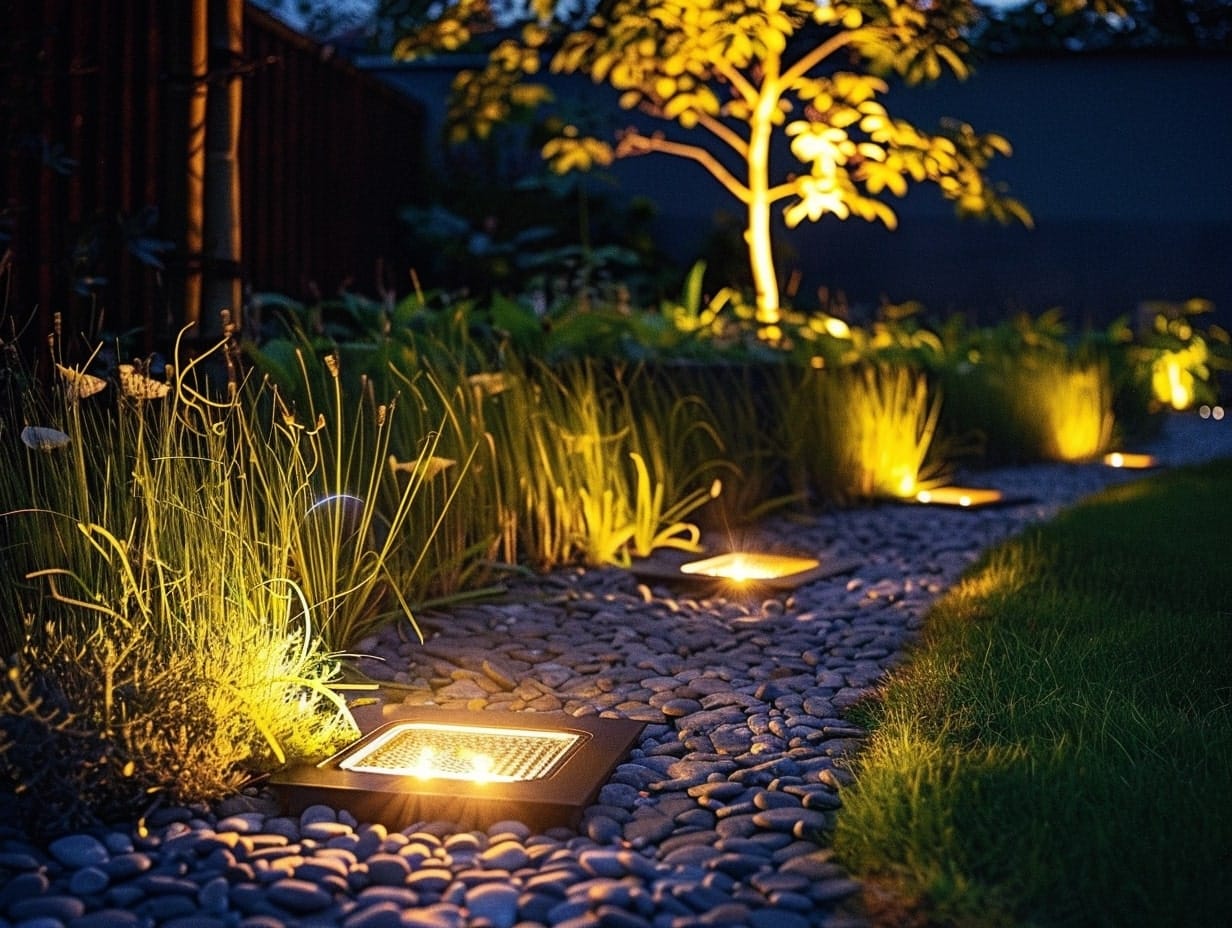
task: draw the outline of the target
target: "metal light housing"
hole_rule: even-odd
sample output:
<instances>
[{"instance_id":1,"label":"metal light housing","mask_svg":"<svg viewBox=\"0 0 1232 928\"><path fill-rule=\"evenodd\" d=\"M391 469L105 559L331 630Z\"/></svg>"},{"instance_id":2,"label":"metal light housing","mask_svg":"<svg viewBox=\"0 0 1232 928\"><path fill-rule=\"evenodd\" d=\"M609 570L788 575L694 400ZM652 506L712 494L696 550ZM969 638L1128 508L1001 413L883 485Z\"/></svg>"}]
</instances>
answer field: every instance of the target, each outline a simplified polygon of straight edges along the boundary
<instances>
[{"instance_id":1,"label":"metal light housing","mask_svg":"<svg viewBox=\"0 0 1232 928\"><path fill-rule=\"evenodd\" d=\"M576 825L583 811L639 737L645 723L620 719L520 712L456 711L398 707L393 717L320 764L291 767L275 775L271 782L289 812L296 813L317 803L346 809L359 820L380 822L390 828L403 828L416 822L441 820L479 829L499 820L518 820L539 829Z\"/></svg>"}]
</instances>

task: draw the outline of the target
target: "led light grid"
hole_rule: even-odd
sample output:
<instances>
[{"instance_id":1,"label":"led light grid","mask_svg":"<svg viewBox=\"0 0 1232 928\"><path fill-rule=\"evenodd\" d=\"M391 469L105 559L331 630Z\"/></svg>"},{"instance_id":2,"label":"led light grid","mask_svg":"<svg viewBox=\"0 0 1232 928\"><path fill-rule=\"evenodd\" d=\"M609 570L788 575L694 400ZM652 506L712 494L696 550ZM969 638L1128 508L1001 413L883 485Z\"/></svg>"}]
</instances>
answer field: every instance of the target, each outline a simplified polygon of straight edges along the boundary
<instances>
[{"instance_id":1,"label":"led light grid","mask_svg":"<svg viewBox=\"0 0 1232 928\"><path fill-rule=\"evenodd\" d=\"M577 733L520 730L472 726L450 726L428 723L409 722L392 726L379 737L339 762L339 767L350 771L392 775L406 775L468 781L478 778L491 782L515 782L541 779L550 776L585 737Z\"/></svg>"},{"instance_id":2,"label":"led light grid","mask_svg":"<svg viewBox=\"0 0 1232 928\"><path fill-rule=\"evenodd\" d=\"M270 781L288 814L299 814L312 805L323 804L346 809L358 819L400 829L425 821L446 821L465 828L486 828L498 821L517 820L537 829L579 826L583 809L594 802L602 785L640 737L646 723L629 719L495 710L473 711L404 706L394 703L355 713L364 735L321 763L290 766L274 773Z\"/></svg>"}]
</instances>

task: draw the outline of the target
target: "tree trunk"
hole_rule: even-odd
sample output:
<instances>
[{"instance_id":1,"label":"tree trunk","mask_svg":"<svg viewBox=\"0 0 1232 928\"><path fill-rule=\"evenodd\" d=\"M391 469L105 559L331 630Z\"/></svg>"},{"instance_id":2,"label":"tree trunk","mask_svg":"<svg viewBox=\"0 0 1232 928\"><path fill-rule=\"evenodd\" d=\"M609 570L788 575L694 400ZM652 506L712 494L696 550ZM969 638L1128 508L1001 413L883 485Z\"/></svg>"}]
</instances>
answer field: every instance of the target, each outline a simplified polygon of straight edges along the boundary
<instances>
[{"instance_id":1,"label":"tree trunk","mask_svg":"<svg viewBox=\"0 0 1232 928\"><path fill-rule=\"evenodd\" d=\"M207 103L204 214L204 227L206 271L201 303L200 336L208 338L221 334L221 313L227 310L233 323L239 326L242 295L240 271L241 249L241 217L238 148L242 102L242 89L239 68L243 53L243 0L209 0L209 43L211 79Z\"/></svg>"},{"instance_id":2,"label":"tree trunk","mask_svg":"<svg viewBox=\"0 0 1232 928\"><path fill-rule=\"evenodd\" d=\"M769 191L769 156L773 127L773 117L777 109L779 94L777 69L768 69L762 83L757 103L750 118L750 133L747 158L749 199L747 205L747 225L745 233L755 291L757 321L766 326L778 324L780 313L778 281L773 259Z\"/></svg>"},{"instance_id":3,"label":"tree trunk","mask_svg":"<svg viewBox=\"0 0 1232 928\"><path fill-rule=\"evenodd\" d=\"M183 298L184 324L191 325L200 334L203 285L202 258L204 247L206 117L208 93L209 52L208 33L208 0L192 0L190 12L189 85L187 105L187 127L185 153L185 176L184 250L186 262Z\"/></svg>"}]
</instances>

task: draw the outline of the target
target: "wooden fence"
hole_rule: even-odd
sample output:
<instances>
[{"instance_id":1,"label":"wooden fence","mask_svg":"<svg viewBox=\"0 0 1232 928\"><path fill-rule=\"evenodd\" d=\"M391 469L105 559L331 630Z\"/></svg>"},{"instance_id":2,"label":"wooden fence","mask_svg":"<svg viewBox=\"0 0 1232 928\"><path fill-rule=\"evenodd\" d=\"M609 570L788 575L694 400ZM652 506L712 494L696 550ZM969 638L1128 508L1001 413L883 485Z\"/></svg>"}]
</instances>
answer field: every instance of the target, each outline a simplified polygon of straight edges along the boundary
<instances>
[{"instance_id":1,"label":"wooden fence","mask_svg":"<svg viewBox=\"0 0 1232 928\"><path fill-rule=\"evenodd\" d=\"M40 343L57 311L65 318L66 335L85 332L87 339L134 332L137 350L167 349L186 316L182 297L185 275L204 259L185 248L184 204L190 75L177 68L189 33L187 3L162 0L0 0L0 263L0 340L11 341L16 330ZM414 199L421 182L423 115L418 106L252 7L246 6L241 60L209 63L211 81L224 69L244 75L240 140L241 262L237 272L246 291L273 291L302 299L351 284L365 294L407 268L397 210Z\"/></svg>"}]
</instances>

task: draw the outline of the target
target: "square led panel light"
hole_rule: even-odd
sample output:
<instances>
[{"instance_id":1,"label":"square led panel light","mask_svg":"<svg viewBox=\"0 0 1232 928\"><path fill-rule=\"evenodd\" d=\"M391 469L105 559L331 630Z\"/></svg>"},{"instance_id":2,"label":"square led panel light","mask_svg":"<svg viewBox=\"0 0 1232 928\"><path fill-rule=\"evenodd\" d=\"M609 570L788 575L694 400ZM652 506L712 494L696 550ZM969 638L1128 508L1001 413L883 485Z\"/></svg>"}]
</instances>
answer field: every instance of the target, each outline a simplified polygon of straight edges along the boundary
<instances>
[{"instance_id":1,"label":"square led panel light","mask_svg":"<svg viewBox=\"0 0 1232 928\"><path fill-rule=\"evenodd\" d=\"M542 779L552 774L575 748L590 736L584 733L540 731L469 725L447 725L428 722L405 722L388 725L379 735L351 751L339 761L339 768L357 772L481 782L513 782Z\"/></svg>"},{"instance_id":2,"label":"square led panel light","mask_svg":"<svg viewBox=\"0 0 1232 928\"><path fill-rule=\"evenodd\" d=\"M557 713L433 710L420 707L393 707L394 716L321 764L291 767L272 776L271 783L289 813L297 814L314 803L344 808L360 819L400 829L421 821L449 821L465 828L483 828L499 820L519 820L537 829L577 825L582 812L640 736L644 722L591 716L577 718Z\"/></svg>"}]
</instances>

